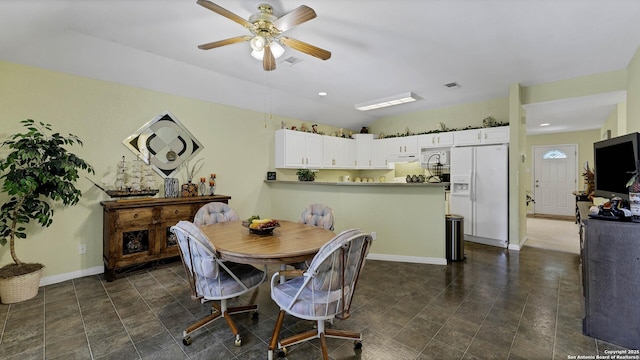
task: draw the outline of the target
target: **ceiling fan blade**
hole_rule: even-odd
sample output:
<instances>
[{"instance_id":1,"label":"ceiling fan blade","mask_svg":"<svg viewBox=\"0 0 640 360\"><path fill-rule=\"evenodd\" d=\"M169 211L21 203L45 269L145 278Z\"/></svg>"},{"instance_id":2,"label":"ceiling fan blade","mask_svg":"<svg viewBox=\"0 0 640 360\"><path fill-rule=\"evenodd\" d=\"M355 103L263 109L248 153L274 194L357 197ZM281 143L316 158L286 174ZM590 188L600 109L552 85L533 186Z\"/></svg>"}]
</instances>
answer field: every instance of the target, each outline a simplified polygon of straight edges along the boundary
<instances>
[{"instance_id":1,"label":"ceiling fan blade","mask_svg":"<svg viewBox=\"0 0 640 360\"><path fill-rule=\"evenodd\" d=\"M275 58L271 50L269 45L265 45L264 47L263 62L263 69L266 71L270 71L275 70L276 67Z\"/></svg>"},{"instance_id":2,"label":"ceiling fan blade","mask_svg":"<svg viewBox=\"0 0 640 360\"><path fill-rule=\"evenodd\" d=\"M245 19L218 5L211 2L207 0L197 0L197 4L198 4L229 19L240 24L247 28L249 28L253 25Z\"/></svg>"},{"instance_id":3,"label":"ceiling fan blade","mask_svg":"<svg viewBox=\"0 0 640 360\"><path fill-rule=\"evenodd\" d=\"M288 37L282 36L279 40L282 44L302 52L318 58L324 60L328 60L331 56L331 52L301 41Z\"/></svg>"},{"instance_id":4,"label":"ceiling fan blade","mask_svg":"<svg viewBox=\"0 0 640 360\"><path fill-rule=\"evenodd\" d=\"M314 10L307 6L303 5L282 16L273 22L273 25L279 30L283 32L288 30L294 27L310 20L317 16Z\"/></svg>"},{"instance_id":5,"label":"ceiling fan blade","mask_svg":"<svg viewBox=\"0 0 640 360\"><path fill-rule=\"evenodd\" d=\"M253 37L246 35L242 36L239 36L222 40L204 44L198 46L198 48L203 50L207 50L227 45L238 43L239 42L248 41Z\"/></svg>"}]
</instances>

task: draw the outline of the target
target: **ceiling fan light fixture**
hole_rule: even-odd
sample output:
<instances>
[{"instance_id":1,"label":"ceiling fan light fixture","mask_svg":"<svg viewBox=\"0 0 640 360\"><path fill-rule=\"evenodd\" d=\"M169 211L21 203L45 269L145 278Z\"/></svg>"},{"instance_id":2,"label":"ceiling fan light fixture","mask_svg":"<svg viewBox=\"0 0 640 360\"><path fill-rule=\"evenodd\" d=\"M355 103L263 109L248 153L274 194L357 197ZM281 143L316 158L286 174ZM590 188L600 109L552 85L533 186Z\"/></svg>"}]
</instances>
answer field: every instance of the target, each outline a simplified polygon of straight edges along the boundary
<instances>
[{"instance_id":1,"label":"ceiling fan light fixture","mask_svg":"<svg viewBox=\"0 0 640 360\"><path fill-rule=\"evenodd\" d=\"M275 59L277 59L283 55L285 51L285 50L281 45L276 42L271 42L270 46L271 50L272 53ZM251 53L251 56L258 60L262 61L264 56L264 46L262 49L258 51L254 49Z\"/></svg>"},{"instance_id":2,"label":"ceiling fan light fixture","mask_svg":"<svg viewBox=\"0 0 640 360\"><path fill-rule=\"evenodd\" d=\"M250 44L251 48L255 51L262 51L264 47L266 44L266 39L262 36L259 35L254 37L250 40Z\"/></svg>"},{"instance_id":3,"label":"ceiling fan light fixture","mask_svg":"<svg viewBox=\"0 0 640 360\"><path fill-rule=\"evenodd\" d=\"M356 110L365 111L396 105L402 104L415 101L420 98L411 92L410 92L400 94L380 99L373 100L355 105Z\"/></svg>"}]
</instances>

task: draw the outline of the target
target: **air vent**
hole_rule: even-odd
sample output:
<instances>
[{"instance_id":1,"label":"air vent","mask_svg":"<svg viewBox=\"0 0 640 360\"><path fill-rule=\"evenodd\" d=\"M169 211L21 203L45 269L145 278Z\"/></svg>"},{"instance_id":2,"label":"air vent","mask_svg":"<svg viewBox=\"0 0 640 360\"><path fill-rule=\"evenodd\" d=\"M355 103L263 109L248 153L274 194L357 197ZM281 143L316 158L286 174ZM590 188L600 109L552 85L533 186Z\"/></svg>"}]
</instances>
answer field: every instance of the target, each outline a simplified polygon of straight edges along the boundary
<instances>
[{"instance_id":1,"label":"air vent","mask_svg":"<svg viewBox=\"0 0 640 360\"><path fill-rule=\"evenodd\" d=\"M291 56L286 58L280 63L292 66L304 60Z\"/></svg>"},{"instance_id":2,"label":"air vent","mask_svg":"<svg viewBox=\"0 0 640 360\"><path fill-rule=\"evenodd\" d=\"M460 84L456 82L452 82L444 84L445 87L452 88L456 88L460 87Z\"/></svg>"}]
</instances>

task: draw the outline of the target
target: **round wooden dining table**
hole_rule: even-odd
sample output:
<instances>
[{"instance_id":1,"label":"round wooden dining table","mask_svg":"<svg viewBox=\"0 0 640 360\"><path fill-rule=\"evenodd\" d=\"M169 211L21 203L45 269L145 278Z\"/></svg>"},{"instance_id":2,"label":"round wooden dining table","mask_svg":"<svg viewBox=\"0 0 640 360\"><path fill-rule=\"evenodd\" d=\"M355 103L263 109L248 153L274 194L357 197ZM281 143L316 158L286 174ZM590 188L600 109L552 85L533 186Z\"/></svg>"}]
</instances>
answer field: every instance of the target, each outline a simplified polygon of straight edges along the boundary
<instances>
[{"instance_id":1,"label":"round wooden dining table","mask_svg":"<svg viewBox=\"0 0 640 360\"><path fill-rule=\"evenodd\" d=\"M249 229L243 226L241 221L224 222L200 226L203 232L217 251L222 260L248 264L284 264L301 262L312 258L322 246L337 235L332 231L319 227L288 221L278 220L280 226L275 228L271 235L261 235L250 233Z\"/></svg>"}]
</instances>

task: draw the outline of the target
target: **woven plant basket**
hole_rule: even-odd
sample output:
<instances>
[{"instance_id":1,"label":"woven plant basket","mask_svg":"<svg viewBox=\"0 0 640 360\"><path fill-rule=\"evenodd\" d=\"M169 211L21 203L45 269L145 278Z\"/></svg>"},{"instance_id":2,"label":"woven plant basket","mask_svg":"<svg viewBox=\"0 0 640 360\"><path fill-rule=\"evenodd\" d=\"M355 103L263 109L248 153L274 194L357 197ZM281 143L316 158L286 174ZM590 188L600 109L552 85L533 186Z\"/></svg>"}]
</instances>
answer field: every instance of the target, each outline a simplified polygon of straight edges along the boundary
<instances>
[{"instance_id":1,"label":"woven plant basket","mask_svg":"<svg viewBox=\"0 0 640 360\"><path fill-rule=\"evenodd\" d=\"M40 281L43 269L39 269L38 271L6 279L0 279L0 302L3 304L9 304L24 301L35 297L38 293Z\"/></svg>"}]
</instances>

